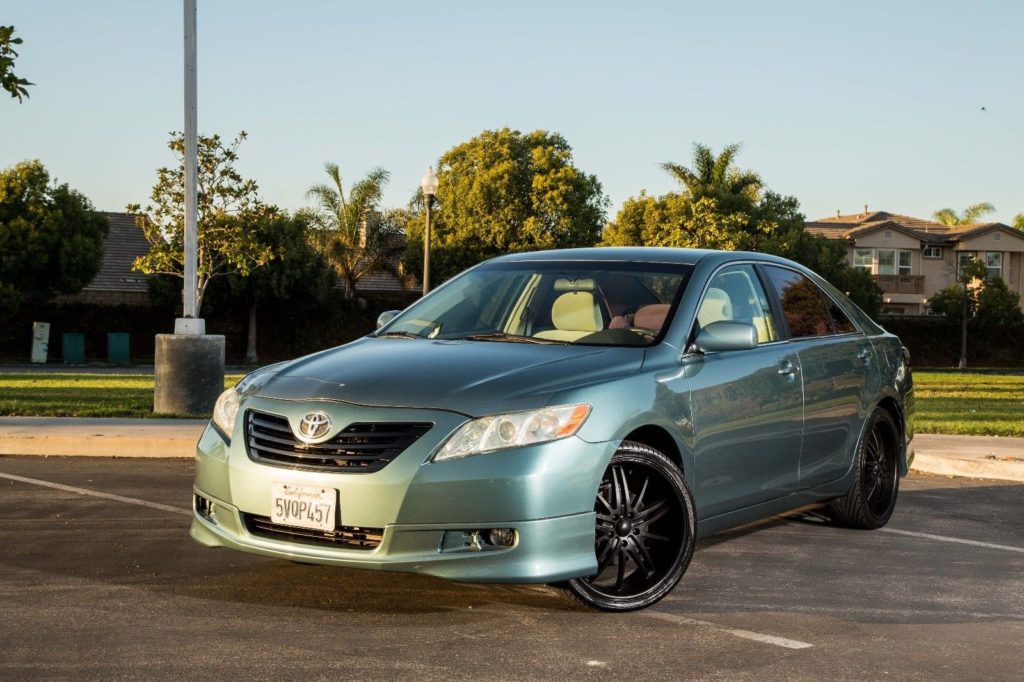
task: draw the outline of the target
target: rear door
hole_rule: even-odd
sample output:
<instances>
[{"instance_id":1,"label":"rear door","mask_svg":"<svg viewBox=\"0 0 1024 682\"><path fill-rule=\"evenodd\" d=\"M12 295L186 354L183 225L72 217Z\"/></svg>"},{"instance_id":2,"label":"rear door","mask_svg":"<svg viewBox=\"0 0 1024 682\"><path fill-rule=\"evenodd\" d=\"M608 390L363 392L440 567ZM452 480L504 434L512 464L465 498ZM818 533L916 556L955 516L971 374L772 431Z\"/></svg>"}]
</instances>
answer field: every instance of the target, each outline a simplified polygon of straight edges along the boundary
<instances>
[{"instance_id":1,"label":"rear door","mask_svg":"<svg viewBox=\"0 0 1024 682\"><path fill-rule=\"evenodd\" d=\"M803 377L804 401L804 427L799 486L802 490L841 477L849 468L865 415L868 375L875 360L872 346L841 309L812 280L796 270L774 265L762 265L762 270L771 284L772 294L783 313L783 320L792 346L797 352Z\"/></svg>"},{"instance_id":2,"label":"rear door","mask_svg":"<svg viewBox=\"0 0 1024 682\"><path fill-rule=\"evenodd\" d=\"M703 354L688 370L694 436L695 472L692 478L701 519L781 497L794 491L797 486L802 428L802 391L800 377L800 360L787 343L781 342L778 327L764 289L753 266L749 264L736 264L720 269L711 279L701 302L691 339L695 338L701 326L720 320L737 320L752 324L758 329L759 344L755 349Z\"/></svg>"}]
</instances>

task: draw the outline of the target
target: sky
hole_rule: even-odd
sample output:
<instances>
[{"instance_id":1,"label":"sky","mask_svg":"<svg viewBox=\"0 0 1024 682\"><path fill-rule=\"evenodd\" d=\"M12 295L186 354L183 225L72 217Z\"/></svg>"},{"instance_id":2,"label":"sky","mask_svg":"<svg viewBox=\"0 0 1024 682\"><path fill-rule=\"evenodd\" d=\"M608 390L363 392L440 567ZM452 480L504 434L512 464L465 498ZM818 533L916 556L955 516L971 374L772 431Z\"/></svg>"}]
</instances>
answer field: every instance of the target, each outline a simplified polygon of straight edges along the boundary
<instances>
[{"instance_id":1,"label":"sky","mask_svg":"<svg viewBox=\"0 0 1024 682\"><path fill-rule=\"evenodd\" d=\"M689 164L693 144L743 144L738 165L757 171L772 190L797 196L808 218L875 209L926 217L937 209L988 201L998 208L988 219L1007 222L1024 209L1024 53L1020 41L1024 2L871 1L845 2L572 2L391 2L198 0L198 116L200 132L230 138L245 129L238 168L258 182L264 200L292 210L306 205L305 190L324 179L324 162L337 162L345 179L357 179L376 166L391 172L384 205L405 206L426 168L448 149L490 128L560 131L573 148L575 164L602 181L613 218L624 200L644 190L659 195L676 187L658 165L666 160ZM175 163L166 145L169 132L183 129L182 4L180 0L6 0L0 9L0 24L14 24L23 40L15 72L36 84L24 104L0 97L0 167L38 157L56 178L85 193L100 210L120 211L129 203L146 203L159 167Z\"/></svg>"}]
</instances>

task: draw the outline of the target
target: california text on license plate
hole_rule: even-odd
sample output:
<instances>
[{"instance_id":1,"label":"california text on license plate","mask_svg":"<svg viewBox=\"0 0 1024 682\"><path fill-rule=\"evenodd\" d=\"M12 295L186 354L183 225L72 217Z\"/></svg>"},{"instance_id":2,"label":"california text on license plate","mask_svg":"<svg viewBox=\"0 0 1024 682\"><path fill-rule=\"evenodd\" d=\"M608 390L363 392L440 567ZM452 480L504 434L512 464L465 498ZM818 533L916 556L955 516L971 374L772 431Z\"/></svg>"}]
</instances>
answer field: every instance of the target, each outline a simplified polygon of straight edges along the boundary
<instances>
[{"instance_id":1,"label":"california text on license plate","mask_svg":"<svg viewBox=\"0 0 1024 682\"><path fill-rule=\"evenodd\" d=\"M337 495L335 489L298 485L287 483L274 483L271 492L271 502L272 508L271 519L273 523L284 525L330 531L335 529L335 511Z\"/></svg>"}]
</instances>

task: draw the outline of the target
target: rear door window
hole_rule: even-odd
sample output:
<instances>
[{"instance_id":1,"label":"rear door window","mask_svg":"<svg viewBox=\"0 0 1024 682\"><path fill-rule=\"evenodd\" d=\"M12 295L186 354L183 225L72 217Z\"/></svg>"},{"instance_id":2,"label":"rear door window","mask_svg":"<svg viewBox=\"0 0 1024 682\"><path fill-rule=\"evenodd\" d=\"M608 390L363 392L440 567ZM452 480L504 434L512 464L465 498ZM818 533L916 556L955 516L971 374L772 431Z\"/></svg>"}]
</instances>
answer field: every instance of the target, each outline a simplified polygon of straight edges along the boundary
<instances>
[{"instance_id":1,"label":"rear door window","mask_svg":"<svg viewBox=\"0 0 1024 682\"><path fill-rule=\"evenodd\" d=\"M826 307L826 298L812 281L801 273L785 268L768 265L763 267L773 288L792 338L801 338L832 335L834 331L832 317L829 308L832 304L831 300ZM847 325L850 321L843 315Z\"/></svg>"}]
</instances>

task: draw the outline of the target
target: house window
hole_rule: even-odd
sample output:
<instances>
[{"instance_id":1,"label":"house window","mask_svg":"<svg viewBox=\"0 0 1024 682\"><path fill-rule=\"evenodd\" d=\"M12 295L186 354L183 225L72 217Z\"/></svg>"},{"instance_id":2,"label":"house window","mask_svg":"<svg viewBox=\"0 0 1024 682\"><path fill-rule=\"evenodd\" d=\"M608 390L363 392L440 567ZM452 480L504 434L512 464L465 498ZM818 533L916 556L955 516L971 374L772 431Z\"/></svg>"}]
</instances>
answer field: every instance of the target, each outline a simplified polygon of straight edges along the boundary
<instances>
[{"instance_id":1,"label":"house window","mask_svg":"<svg viewBox=\"0 0 1024 682\"><path fill-rule=\"evenodd\" d=\"M1002 278L1002 252L987 252L986 257L986 266L988 278Z\"/></svg>"},{"instance_id":2,"label":"house window","mask_svg":"<svg viewBox=\"0 0 1024 682\"><path fill-rule=\"evenodd\" d=\"M896 250L879 249L877 252L877 269L876 273L880 275L891 275L896 274Z\"/></svg>"},{"instance_id":3,"label":"house window","mask_svg":"<svg viewBox=\"0 0 1024 682\"><path fill-rule=\"evenodd\" d=\"M972 251L957 252L957 276L962 276L965 269L976 257L976 253Z\"/></svg>"},{"instance_id":4,"label":"house window","mask_svg":"<svg viewBox=\"0 0 1024 682\"><path fill-rule=\"evenodd\" d=\"M933 259L941 259L943 255L943 251L942 247L934 246L929 246L924 249L923 256L924 258Z\"/></svg>"},{"instance_id":5,"label":"house window","mask_svg":"<svg viewBox=\"0 0 1024 682\"><path fill-rule=\"evenodd\" d=\"M912 271L912 253L909 251L904 251L902 250L898 252L898 275L910 275Z\"/></svg>"},{"instance_id":6,"label":"house window","mask_svg":"<svg viewBox=\"0 0 1024 682\"><path fill-rule=\"evenodd\" d=\"M871 271L873 266L873 251L870 249L855 249L853 259L853 267Z\"/></svg>"}]
</instances>

